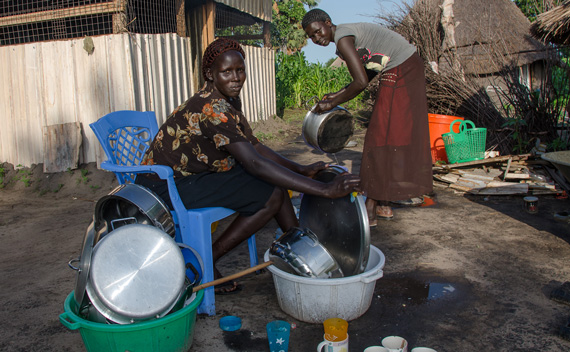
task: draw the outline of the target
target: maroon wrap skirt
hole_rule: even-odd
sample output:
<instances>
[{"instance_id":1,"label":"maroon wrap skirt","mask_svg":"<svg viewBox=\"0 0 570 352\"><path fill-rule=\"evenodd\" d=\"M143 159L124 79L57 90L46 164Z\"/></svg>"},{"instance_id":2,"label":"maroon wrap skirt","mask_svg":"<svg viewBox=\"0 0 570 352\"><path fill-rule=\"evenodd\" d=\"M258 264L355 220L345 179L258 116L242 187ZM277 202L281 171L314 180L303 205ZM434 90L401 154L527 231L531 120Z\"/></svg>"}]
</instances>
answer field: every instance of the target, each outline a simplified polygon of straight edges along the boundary
<instances>
[{"instance_id":1,"label":"maroon wrap skirt","mask_svg":"<svg viewBox=\"0 0 570 352\"><path fill-rule=\"evenodd\" d=\"M394 201L407 199L430 193L433 189L428 117L424 63L420 56L416 53L399 66L381 74L377 99L365 137L360 173L364 194L369 198L382 201Z\"/></svg>"}]
</instances>

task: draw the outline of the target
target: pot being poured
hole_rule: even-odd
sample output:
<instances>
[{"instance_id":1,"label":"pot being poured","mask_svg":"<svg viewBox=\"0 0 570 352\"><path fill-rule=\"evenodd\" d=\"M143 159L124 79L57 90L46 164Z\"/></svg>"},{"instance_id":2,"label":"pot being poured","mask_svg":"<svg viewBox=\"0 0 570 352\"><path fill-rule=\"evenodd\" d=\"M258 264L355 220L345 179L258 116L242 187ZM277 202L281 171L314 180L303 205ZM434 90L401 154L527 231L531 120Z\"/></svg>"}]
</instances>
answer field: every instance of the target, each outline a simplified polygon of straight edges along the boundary
<instances>
[{"instance_id":1,"label":"pot being poured","mask_svg":"<svg viewBox=\"0 0 570 352\"><path fill-rule=\"evenodd\" d=\"M347 144L354 132L354 128L352 115L343 107L337 106L331 110L320 114L315 114L312 110L307 113L304 119L302 127L302 134L306 143L310 146L326 153L335 153L343 149Z\"/></svg>"}]
</instances>

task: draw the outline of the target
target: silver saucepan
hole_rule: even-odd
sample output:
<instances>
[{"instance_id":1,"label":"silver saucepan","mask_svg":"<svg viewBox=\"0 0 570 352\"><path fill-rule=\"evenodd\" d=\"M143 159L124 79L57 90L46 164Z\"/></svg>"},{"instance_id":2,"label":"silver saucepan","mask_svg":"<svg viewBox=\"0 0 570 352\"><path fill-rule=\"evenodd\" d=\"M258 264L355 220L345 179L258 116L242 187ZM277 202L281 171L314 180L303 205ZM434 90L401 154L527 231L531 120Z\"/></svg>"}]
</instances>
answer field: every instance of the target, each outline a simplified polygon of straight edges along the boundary
<instances>
[{"instance_id":1,"label":"silver saucepan","mask_svg":"<svg viewBox=\"0 0 570 352\"><path fill-rule=\"evenodd\" d=\"M295 227L286 232L273 242L269 250L269 257L276 267L287 272L307 277L320 278L336 278L345 277L336 260L322 244L320 244L316 235L308 229L303 229Z\"/></svg>"}]
</instances>

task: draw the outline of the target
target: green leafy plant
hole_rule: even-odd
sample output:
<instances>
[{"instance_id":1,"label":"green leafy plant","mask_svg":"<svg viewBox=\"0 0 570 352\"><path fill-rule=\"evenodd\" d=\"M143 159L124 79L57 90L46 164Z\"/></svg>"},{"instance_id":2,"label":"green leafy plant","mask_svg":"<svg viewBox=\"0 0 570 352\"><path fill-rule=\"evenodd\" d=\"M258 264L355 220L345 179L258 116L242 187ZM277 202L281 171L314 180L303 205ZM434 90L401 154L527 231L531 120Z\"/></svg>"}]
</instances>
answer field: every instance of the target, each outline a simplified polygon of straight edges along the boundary
<instances>
[{"instance_id":1,"label":"green leafy plant","mask_svg":"<svg viewBox=\"0 0 570 352\"><path fill-rule=\"evenodd\" d=\"M20 181L24 183L25 187L30 187L31 183L31 171L26 169L19 169L17 173L18 176L17 176Z\"/></svg>"},{"instance_id":2,"label":"green leafy plant","mask_svg":"<svg viewBox=\"0 0 570 352\"><path fill-rule=\"evenodd\" d=\"M346 66L336 67L327 66L320 63L308 63L303 52L299 52L289 55L279 52L276 57L276 83L277 109L282 112L286 109L308 109L326 94L338 91L351 82L352 78ZM363 107L366 94L364 92L355 98L343 104L346 109L357 109Z\"/></svg>"},{"instance_id":3,"label":"green leafy plant","mask_svg":"<svg viewBox=\"0 0 570 352\"><path fill-rule=\"evenodd\" d=\"M255 134L255 137L259 139L262 142L275 139L276 137L271 133L269 133L259 132Z\"/></svg>"},{"instance_id":4,"label":"green leafy plant","mask_svg":"<svg viewBox=\"0 0 570 352\"><path fill-rule=\"evenodd\" d=\"M525 153L527 148L528 141L525 140L523 132L523 127L528 125L524 119L516 118L508 118L502 127L510 128L514 129L510 137L514 140L513 153Z\"/></svg>"},{"instance_id":5,"label":"green leafy plant","mask_svg":"<svg viewBox=\"0 0 570 352\"><path fill-rule=\"evenodd\" d=\"M5 168L3 164L1 165L0 166L0 188L2 188L4 187L5 173Z\"/></svg>"},{"instance_id":6,"label":"green leafy plant","mask_svg":"<svg viewBox=\"0 0 570 352\"><path fill-rule=\"evenodd\" d=\"M88 170L86 169L81 169L81 175L77 180L77 184L82 184L80 183L87 184L89 181L87 176L88 174Z\"/></svg>"}]
</instances>

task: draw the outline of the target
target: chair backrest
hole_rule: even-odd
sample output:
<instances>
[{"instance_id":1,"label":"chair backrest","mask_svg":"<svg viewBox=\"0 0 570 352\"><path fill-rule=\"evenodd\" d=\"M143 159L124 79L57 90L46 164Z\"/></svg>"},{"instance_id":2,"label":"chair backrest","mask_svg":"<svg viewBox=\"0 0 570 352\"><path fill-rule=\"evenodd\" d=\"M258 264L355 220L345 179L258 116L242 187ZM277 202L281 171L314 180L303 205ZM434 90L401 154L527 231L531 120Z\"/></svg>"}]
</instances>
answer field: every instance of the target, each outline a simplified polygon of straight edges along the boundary
<instances>
[{"instance_id":1,"label":"chair backrest","mask_svg":"<svg viewBox=\"0 0 570 352\"><path fill-rule=\"evenodd\" d=\"M122 166L135 166L140 165L146 151L149 147L154 137L158 132L158 126L155 113L152 111L144 112L123 110L110 113L102 117L97 121L89 125L98 139L108 159L108 162ZM133 183L136 175L131 173L115 173L120 184L129 183Z\"/></svg>"}]
</instances>

